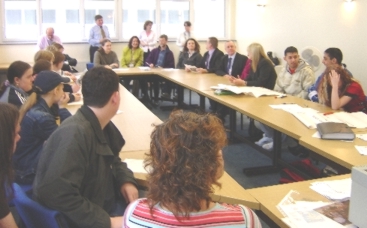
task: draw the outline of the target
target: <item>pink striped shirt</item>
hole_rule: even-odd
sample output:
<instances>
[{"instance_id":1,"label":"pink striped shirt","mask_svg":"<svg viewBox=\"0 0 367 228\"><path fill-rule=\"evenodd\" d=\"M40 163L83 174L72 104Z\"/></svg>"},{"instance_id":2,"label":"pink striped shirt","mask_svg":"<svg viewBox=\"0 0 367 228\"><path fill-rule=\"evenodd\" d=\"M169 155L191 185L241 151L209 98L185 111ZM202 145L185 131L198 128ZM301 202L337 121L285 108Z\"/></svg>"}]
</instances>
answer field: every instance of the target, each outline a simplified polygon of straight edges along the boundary
<instances>
[{"instance_id":1,"label":"pink striped shirt","mask_svg":"<svg viewBox=\"0 0 367 228\"><path fill-rule=\"evenodd\" d=\"M177 220L173 213L164 209L158 204L153 207L153 216L151 215L147 199L139 199L129 205L125 212L123 227L127 228L140 227L152 227L156 228L171 227L173 228L178 227L211 227L222 228L226 227L231 228L237 228L242 227L255 228L262 227L256 214L250 209L241 205L233 205L216 203L214 207L204 211L190 213L190 218L180 217L181 221Z\"/></svg>"}]
</instances>

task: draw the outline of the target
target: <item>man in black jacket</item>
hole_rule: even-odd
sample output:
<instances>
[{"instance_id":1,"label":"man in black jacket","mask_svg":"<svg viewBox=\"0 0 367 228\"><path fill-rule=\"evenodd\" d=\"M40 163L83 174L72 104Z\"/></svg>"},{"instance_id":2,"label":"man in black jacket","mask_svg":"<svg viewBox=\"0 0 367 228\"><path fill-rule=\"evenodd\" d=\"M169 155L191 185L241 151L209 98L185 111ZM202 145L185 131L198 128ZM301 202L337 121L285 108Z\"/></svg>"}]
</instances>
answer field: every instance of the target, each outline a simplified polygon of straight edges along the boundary
<instances>
[{"instance_id":1,"label":"man in black jacket","mask_svg":"<svg viewBox=\"0 0 367 228\"><path fill-rule=\"evenodd\" d=\"M84 104L75 115L63 122L59 127L49 138L45 144L38 164L33 193L36 200L47 207L61 212L65 217L70 227L121 227L124 209L127 204L138 198L137 184L133 174L121 160L118 155L125 142L121 134L111 120L118 110L120 102L119 85L119 78L112 70L101 67L96 67L86 73L82 80L82 92L84 100Z\"/></svg>"},{"instance_id":2,"label":"man in black jacket","mask_svg":"<svg viewBox=\"0 0 367 228\"><path fill-rule=\"evenodd\" d=\"M232 41L227 41L225 45L225 49L228 55L224 55L221 60L219 65L216 71L216 75L223 76L229 79L231 75L232 76L236 77L240 75L241 75L242 72L245 66L246 62L248 58L247 57L236 52L236 44Z\"/></svg>"},{"instance_id":3,"label":"man in black jacket","mask_svg":"<svg viewBox=\"0 0 367 228\"><path fill-rule=\"evenodd\" d=\"M222 51L217 48L218 46L218 39L215 37L209 37L206 43L206 47L207 51L204 55L200 63L200 68L197 69L197 72L202 73L215 73L217 69L217 68L220 64L221 59L224 55Z\"/></svg>"},{"instance_id":4,"label":"man in black jacket","mask_svg":"<svg viewBox=\"0 0 367 228\"><path fill-rule=\"evenodd\" d=\"M216 71L215 73L220 76L222 76L228 79L232 78L231 77L231 76L238 77L240 76L245 66L246 62L248 58L247 57L236 52L236 44L232 41L227 41L225 44L225 49L227 53L227 54L222 57L220 61L220 65L218 66ZM211 108L212 111L217 114L220 119L224 122L224 119L228 112L229 111L227 107L216 102L212 100L210 100Z\"/></svg>"}]
</instances>

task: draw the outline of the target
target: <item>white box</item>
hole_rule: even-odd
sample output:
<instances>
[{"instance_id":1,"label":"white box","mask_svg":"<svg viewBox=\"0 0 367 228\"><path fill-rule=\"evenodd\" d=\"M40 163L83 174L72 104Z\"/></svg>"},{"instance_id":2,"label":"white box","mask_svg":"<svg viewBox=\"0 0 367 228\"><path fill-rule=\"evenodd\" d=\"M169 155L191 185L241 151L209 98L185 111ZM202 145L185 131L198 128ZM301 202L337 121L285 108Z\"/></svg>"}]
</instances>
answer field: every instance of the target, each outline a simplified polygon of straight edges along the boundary
<instances>
[{"instance_id":1,"label":"white box","mask_svg":"<svg viewBox=\"0 0 367 228\"><path fill-rule=\"evenodd\" d=\"M355 225L361 228L367 228L367 217L366 219L367 211L367 165L362 166L354 167L352 169L352 173L351 177L352 181L351 194L349 210L349 220Z\"/></svg>"}]
</instances>

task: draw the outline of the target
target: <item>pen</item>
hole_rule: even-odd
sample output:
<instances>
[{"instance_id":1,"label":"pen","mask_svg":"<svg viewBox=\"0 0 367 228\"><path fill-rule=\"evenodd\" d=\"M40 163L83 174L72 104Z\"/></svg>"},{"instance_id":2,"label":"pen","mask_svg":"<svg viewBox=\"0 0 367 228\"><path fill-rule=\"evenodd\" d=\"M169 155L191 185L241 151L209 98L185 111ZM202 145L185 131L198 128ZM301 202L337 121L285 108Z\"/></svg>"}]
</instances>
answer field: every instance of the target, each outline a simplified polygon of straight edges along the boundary
<instances>
[{"instance_id":1,"label":"pen","mask_svg":"<svg viewBox=\"0 0 367 228\"><path fill-rule=\"evenodd\" d=\"M324 116L329 115L334 113L332 112L327 112L323 114Z\"/></svg>"},{"instance_id":2,"label":"pen","mask_svg":"<svg viewBox=\"0 0 367 228\"><path fill-rule=\"evenodd\" d=\"M151 65L147 62L145 63L149 66Z\"/></svg>"}]
</instances>

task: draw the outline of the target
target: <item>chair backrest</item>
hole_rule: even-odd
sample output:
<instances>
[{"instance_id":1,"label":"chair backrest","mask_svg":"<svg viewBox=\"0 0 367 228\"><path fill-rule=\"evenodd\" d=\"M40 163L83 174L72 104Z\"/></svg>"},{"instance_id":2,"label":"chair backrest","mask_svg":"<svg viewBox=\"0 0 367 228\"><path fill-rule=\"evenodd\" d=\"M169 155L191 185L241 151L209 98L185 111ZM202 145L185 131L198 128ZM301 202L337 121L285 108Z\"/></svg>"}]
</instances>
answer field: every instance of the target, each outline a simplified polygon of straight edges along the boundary
<instances>
[{"instance_id":1,"label":"chair backrest","mask_svg":"<svg viewBox=\"0 0 367 228\"><path fill-rule=\"evenodd\" d=\"M60 212L55 211L47 208L43 206L37 202L29 198L18 184L14 183L13 185L14 191L14 197L13 201L20 216L27 228L51 228L68 227L66 222Z\"/></svg>"},{"instance_id":2,"label":"chair backrest","mask_svg":"<svg viewBox=\"0 0 367 228\"><path fill-rule=\"evenodd\" d=\"M93 68L94 67L94 63L86 63L86 67L88 71L89 70Z\"/></svg>"}]
</instances>

